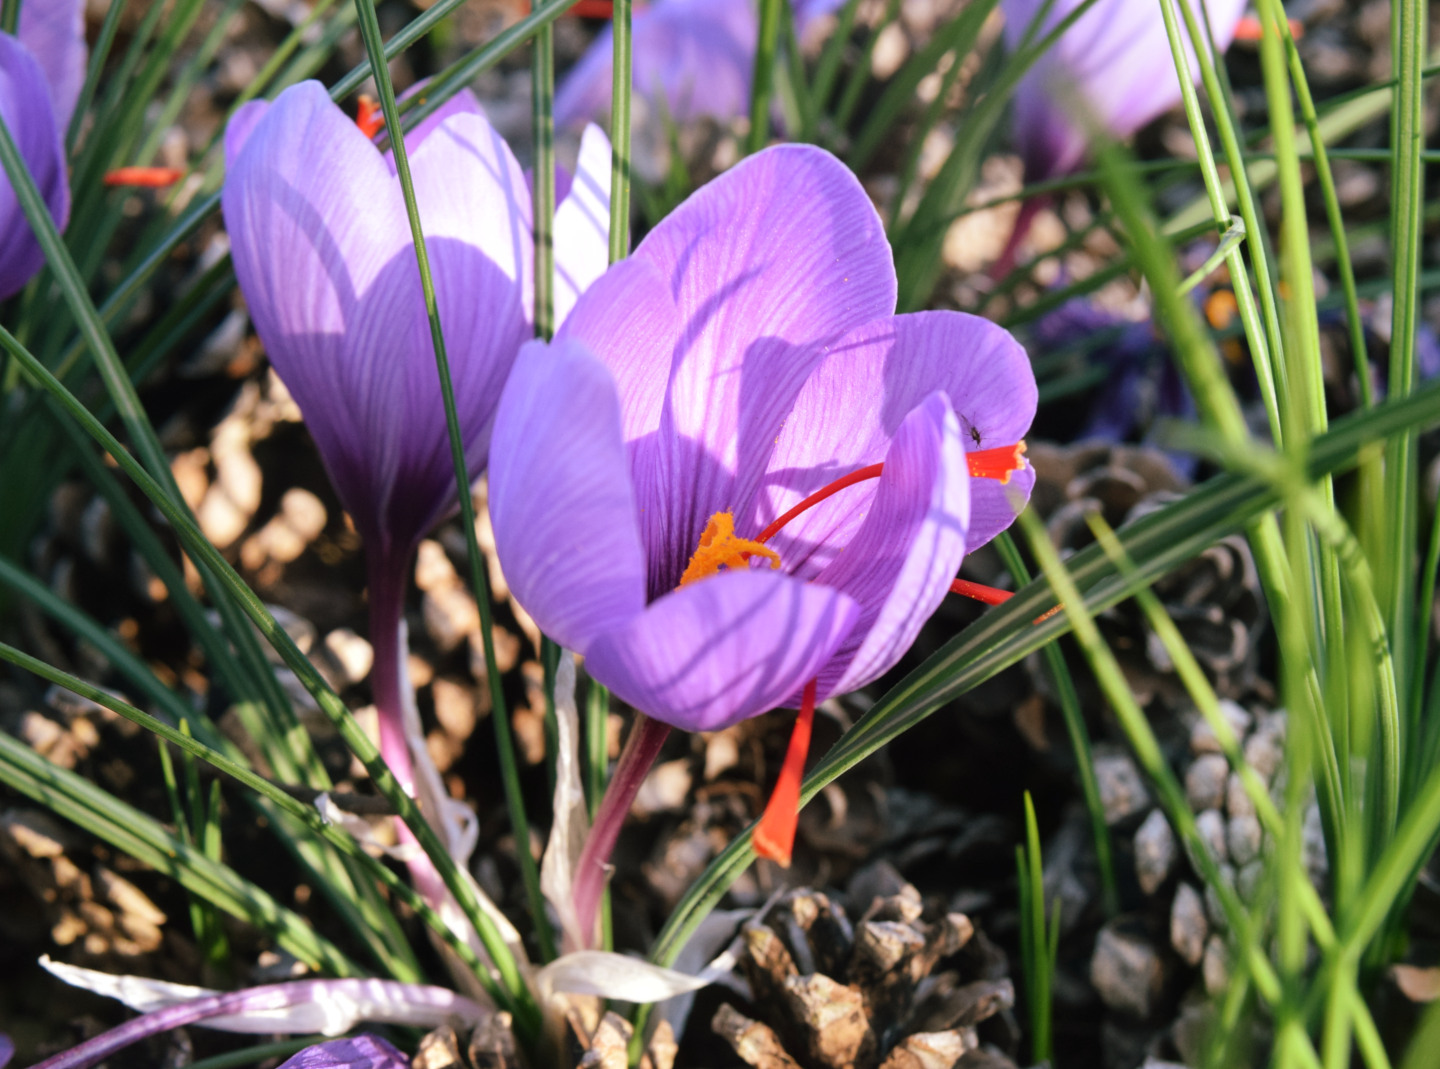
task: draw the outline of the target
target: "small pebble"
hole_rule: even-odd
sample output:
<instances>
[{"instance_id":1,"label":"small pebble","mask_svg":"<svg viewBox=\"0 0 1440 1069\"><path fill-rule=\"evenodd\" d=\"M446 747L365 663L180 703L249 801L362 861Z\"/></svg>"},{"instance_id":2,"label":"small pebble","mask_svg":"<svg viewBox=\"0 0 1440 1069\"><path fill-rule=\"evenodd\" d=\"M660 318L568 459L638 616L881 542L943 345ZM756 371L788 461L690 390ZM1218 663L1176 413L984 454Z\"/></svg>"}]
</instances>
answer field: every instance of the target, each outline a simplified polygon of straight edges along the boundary
<instances>
[{"instance_id":1,"label":"small pebble","mask_svg":"<svg viewBox=\"0 0 1440 1069\"><path fill-rule=\"evenodd\" d=\"M349 628L339 628L327 634L323 642L324 647L334 661L345 686L357 684L369 674L374 658L373 649L369 641Z\"/></svg>"},{"instance_id":2,"label":"small pebble","mask_svg":"<svg viewBox=\"0 0 1440 1069\"><path fill-rule=\"evenodd\" d=\"M1236 884L1238 893L1246 904L1253 904L1263 881L1265 865L1263 859L1257 857L1241 867L1237 874Z\"/></svg>"},{"instance_id":3,"label":"small pebble","mask_svg":"<svg viewBox=\"0 0 1440 1069\"><path fill-rule=\"evenodd\" d=\"M1154 945L1142 935L1125 927L1123 919L1109 922L1100 932L1091 963L1091 981L1107 1007L1140 1018L1147 1018L1159 1003L1165 983L1165 967L1163 957Z\"/></svg>"},{"instance_id":4,"label":"small pebble","mask_svg":"<svg viewBox=\"0 0 1440 1069\"><path fill-rule=\"evenodd\" d=\"M1129 755L1119 751L1095 756L1094 766L1106 823L1113 825L1149 807L1150 797L1137 766Z\"/></svg>"},{"instance_id":5,"label":"small pebble","mask_svg":"<svg viewBox=\"0 0 1440 1069\"><path fill-rule=\"evenodd\" d=\"M1228 761L1218 753L1207 753L1196 758L1186 771L1185 780L1186 793L1192 810L1197 812L1210 809L1219 809L1224 802L1229 771Z\"/></svg>"},{"instance_id":6,"label":"small pebble","mask_svg":"<svg viewBox=\"0 0 1440 1069\"><path fill-rule=\"evenodd\" d=\"M1229 927L1219 895L1214 885L1206 884L1204 894L1206 913L1212 926L1217 930L1224 931ZM1228 864L1220 864L1219 869L1220 882L1233 891L1236 884L1236 873L1233 867Z\"/></svg>"},{"instance_id":7,"label":"small pebble","mask_svg":"<svg viewBox=\"0 0 1440 1069\"><path fill-rule=\"evenodd\" d=\"M1190 742L1191 750L1196 754L1221 754L1222 750L1218 739L1207 720L1201 718L1191 731ZM1237 738L1243 739L1251 724L1253 719L1249 713L1236 702L1222 699L1219 703L1220 711L1233 730Z\"/></svg>"},{"instance_id":8,"label":"small pebble","mask_svg":"<svg viewBox=\"0 0 1440 1069\"><path fill-rule=\"evenodd\" d=\"M1236 865L1245 866L1259 857L1263 838L1261 825L1254 815L1232 817L1227 824L1226 839L1230 858Z\"/></svg>"},{"instance_id":9,"label":"small pebble","mask_svg":"<svg viewBox=\"0 0 1440 1069\"><path fill-rule=\"evenodd\" d=\"M1204 901L1200 893L1190 883L1182 882L1177 888L1172 905L1170 923L1170 936L1172 945L1181 958L1193 966L1199 964L1203 955L1209 931Z\"/></svg>"},{"instance_id":10,"label":"small pebble","mask_svg":"<svg viewBox=\"0 0 1440 1069\"><path fill-rule=\"evenodd\" d=\"M1155 809L1150 813L1137 831L1134 840L1136 874L1142 890L1147 895L1152 894L1162 885L1172 870L1177 854L1177 844L1172 830L1162 811Z\"/></svg>"},{"instance_id":11,"label":"small pebble","mask_svg":"<svg viewBox=\"0 0 1440 1069\"><path fill-rule=\"evenodd\" d=\"M1195 821L1197 828L1211 855L1216 861L1222 863L1228 860L1228 851L1226 843L1226 826L1224 818L1217 808L1207 808L1196 815Z\"/></svg>"},{"instance_id":12,"label":"small pebble","mask_svg":"<svg viewBox=\"0 0 1440 1069\"><path fill-rule=\"evenodd\" d=\"M1233 818L1245 816L1251 816L1255 814L1255 807L1244 787L1243 781L1238 773L1232 772L1227 780L1225 806L1227 815Z\"/></svg>"},{"instance_id":13,"label":"small pebble","mask_svg":"<svg viewBox=\"0 0 1440 1069\"><path fill-rule=\"evenodd\" d=\"M1206 944L1202 968L1202 974L1207 992L1213 996L1217 996L1225 990L1228 984L1229 973L1228 954L1224 939L1218 935L1212 935Z\"/></svg>"}]
</instances>

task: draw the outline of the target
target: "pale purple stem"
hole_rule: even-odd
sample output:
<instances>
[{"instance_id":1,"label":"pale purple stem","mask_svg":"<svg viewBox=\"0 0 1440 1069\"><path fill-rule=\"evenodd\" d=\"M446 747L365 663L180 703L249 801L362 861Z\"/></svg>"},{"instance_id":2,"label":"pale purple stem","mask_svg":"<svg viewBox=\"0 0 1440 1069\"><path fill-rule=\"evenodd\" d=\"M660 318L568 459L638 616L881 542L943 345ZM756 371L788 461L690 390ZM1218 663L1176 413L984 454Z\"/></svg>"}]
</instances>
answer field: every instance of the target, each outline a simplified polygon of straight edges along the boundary
<instances>
[{"instance_id":1,"label":"pale purple stem","mask_svg":"<svg viewBox=\"0 0 1440 1069\"><path fill-rule=\"evenodd\" d=\"M581 949L593 949L596 943L598 910L607 877L608 863L624 821L643 782L670 731L670 726L641 714L637 714L578 861L573 887L573 899L580 932L584 933L589 945Z\"/></svg>"},{"instance_id":2,"label":"pale purple stem","mask_svg":"<svg viewBox=\"0 0 1440 1069\"><path fill-rule=\"evenodd\" d=\"M1051 204L1053 197L1049 194L1039 194L1023 200L1011 233L1000 256L990 268L989 273L991 279L997 282L1003 280L1015 267L1021 243L1028 234L1040 212Z\"/></svg>"},{"instance_id":3,"label":"pale purple stem","mask_svg":"<svg viewBox=\"0 0 1440 1069\"><path fill-rule=\"evenodd\" d=\"M477 1003L444 988L371 979L332 979L287 982L206 996L147 1013L35 1065L31 1069L87 1069L121 1049L154 1035L214 1018L282 1010L301 1005L349 1001L365 1008L355 1018L433 1028L451 1017L474 1022L483 1018L487 1012Z\"/></svg>"},{"instance_id":4,"label":"pale purple stem","mask_svg":"<svg viewBox=\"0 0 1440 1069\"><path fill-rule=\"evenodd\" d=\"M405 582L410 554L369 554L369 618L373 656L371 688L378 715L380 754L405 792L416 798L415 772L405 729L405 703L411 699L405 692L409 685L405 664L408 656L403 625ZM413 848L414 856L406 861L413 886L429 905L438 908L448 895L441 877L409 828L397 818L396 829L398 844ZM426 813L433 826L439 814Z\"/></svg>"}]
</instances>

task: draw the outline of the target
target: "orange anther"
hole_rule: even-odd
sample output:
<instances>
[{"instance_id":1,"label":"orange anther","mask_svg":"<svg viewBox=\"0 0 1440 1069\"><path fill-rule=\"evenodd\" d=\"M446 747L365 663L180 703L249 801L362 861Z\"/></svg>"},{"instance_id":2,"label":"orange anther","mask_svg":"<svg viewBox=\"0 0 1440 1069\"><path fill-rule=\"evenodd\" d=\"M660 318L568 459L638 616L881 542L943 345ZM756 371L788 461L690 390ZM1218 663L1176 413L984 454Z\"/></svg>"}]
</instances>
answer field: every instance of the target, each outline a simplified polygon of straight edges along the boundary
<instances>
[{"instance_id":1,"label":"orange anther","mask_svg":"<svg viewBox=\"0 0 1440 1069\"><path fill-rule=\"evenodd\" d=\"M696 548L679 582L679 587L717 573L722 566L731 570L746 569L751 556L758 556L768 560L773 568L780 568L780 556L759 541L740 538L734 534L733 514L727 512L718 512L711 516Z\"/></svg>"},{"instance_id":2,"label":"orange anther","mask_svg":"<svg viewBox=\"0 0 1440 1069\"><path fill-rule=\"evenodd\" d=\"M1260 20L1252 15L1245 15L1237 24L1233 40L1247 42L1257 42L1261 40L1263 33L1263 26ZM1302 23L1295 19L1286 19L1292 39L1299 40L1304 36L1304 28Z\"/></svg>"},{"instance_id":3,"label":"orange anther","mask_svg":"<svg viewBox=\"0 0 1440 1069\"><path fill-rule=\"evenodd\" d=\"M787 868L790 864L798 821L799 800L804 766L809 750L816 700L817 680L811 680L804 688L800 707L784 761L775 787L753 835L753 845L758 856L770 859Z\"/></svg>"},{"instance_id":4,"label":"orange anther","mask_svg":"<svg viewBox=\"0 0 1440 1069\"><path fill-rule=\"evenodd\" d=\"M103 184L110 187L127 186L150 188L163 188L173 184L181 179L185 173L184 169L176 168L131 166L119 168L108 172L104 175Z\"/></svg>"}]
</instances>

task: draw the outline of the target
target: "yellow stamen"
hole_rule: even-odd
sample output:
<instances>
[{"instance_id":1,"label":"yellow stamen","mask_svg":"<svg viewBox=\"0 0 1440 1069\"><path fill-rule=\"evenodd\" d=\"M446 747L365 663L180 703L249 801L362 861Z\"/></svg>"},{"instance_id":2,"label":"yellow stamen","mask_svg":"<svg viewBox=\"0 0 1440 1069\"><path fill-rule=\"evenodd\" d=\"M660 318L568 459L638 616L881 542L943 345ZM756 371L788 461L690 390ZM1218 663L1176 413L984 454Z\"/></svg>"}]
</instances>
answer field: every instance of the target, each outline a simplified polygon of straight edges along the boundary
<instances>
[{"instance_id":1,"label":"yellow stamen","mask_svg":"<svg viewBox=\"0 0 1440 1069\"><path fill-rule=\"evenodd\" d=\"M773 568L780 568L780 556L774 551L757 541L735 537L733 515L729 512L718 512L711 516L700 539L698 548L692 556L679 582L679 587L717 573L723 567L736 570L747 568L749 559L754 555L767 560Z\"/></svg>"}]
</instances>

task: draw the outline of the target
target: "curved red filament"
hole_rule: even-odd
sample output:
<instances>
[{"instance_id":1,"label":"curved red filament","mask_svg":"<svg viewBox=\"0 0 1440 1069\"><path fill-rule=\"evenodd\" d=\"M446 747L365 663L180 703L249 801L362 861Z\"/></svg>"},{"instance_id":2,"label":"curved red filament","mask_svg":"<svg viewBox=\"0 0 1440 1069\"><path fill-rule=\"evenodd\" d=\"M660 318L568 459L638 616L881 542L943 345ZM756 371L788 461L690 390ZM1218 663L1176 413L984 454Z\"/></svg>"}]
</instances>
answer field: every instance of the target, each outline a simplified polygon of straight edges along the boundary
<instances>
[{"instance_id":1,"label":"curved red filament","mask_svg":"<svg viewBox=\"0 0 1440 1069\"><path fill-rule=\"evenodd\" d=\"M984 603L993 606L1002 604L1013 596L1013 592L1006 591L958 578L951 581L950 588L952 592Z\"/></svg>"},{"instance_id":2,"label":"curved red filament","mask_svg":"<svg viewBox=\"0 0 1440 1069\"><path fill-rule=\"evenodd\" d=\"M753 845L758 856L772 860L786 868L790 864L798 821L800 794L804 766L809 750L816 701L817 681L812 679L803 690L802 701L780 773L770 799L753 835Z\"/></svg>"},{"instance_id":3,"label":"curved red filament","mask_svg":"<svg viewBox=\"0 0 1440 1069\"><path fill-rule=\"evenodd\" d=\"M882 462L865 466L835 480L803 499L765 527L754 540L760 543L766 542L791 521L836 493L860 482L882 476L884 466ZM968 470L972 477L996 479L1003 484L1008 483L1010 475L1022 466L1026 447L1023 440L1013 444L986 450L973 451L966 454Z\"/></svg>"},{"instance_id":4,"label":"curved red filament","mask_svg":"<svg viewBox=\"0 0 1440 1069\"><path fill-rule=\"evenodd\" d=\"M163 188L173 184L181 179L185 173L183 169L177 168L132 166L114 169L104 175L103 184L110 187L129 186L148 188Z\"/></svg>"},{"instance_id":5,"label":"curved red filament","mask_svg":"<svg viewBox=\"0 0 1440 1069\"><path fill-rule=\"evenodd\" d=\"M362 94L358 99L358 107L356 119L356 125L367 138L373 139L378 132L383 128L385 120L379 102L370 96Z\"/></svg>"}]
</instances>

